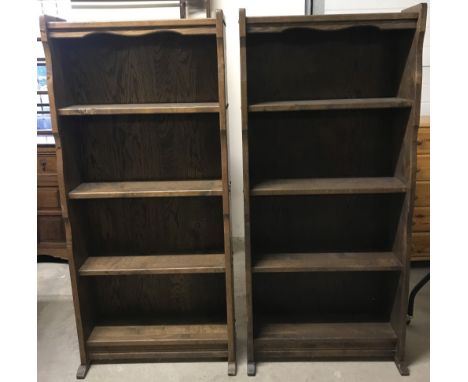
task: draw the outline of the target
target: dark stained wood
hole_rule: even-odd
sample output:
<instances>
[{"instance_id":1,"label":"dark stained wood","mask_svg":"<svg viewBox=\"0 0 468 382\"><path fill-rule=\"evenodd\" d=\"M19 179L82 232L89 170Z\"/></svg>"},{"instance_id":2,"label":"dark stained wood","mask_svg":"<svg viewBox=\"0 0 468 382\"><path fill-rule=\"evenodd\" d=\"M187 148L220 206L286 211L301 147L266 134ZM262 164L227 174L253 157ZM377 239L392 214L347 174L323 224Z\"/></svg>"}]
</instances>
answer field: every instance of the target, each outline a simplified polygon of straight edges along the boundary
<instances>
[{"instance_id":1,"label":"dark stained wood","mask_svg":"<svg viewBox=\"0 0 468 382\"><path fill-rule=\"evenodd\" d=\"M248 375L254 375L256 360L295 360L384 358L394 360L402 374L408 373L404 358L405 326L413 198L415 193L417 132L419 122L422 48L427 7L423 4L398 13L309 16L246 17L244 9L239 14L240 37L244 194ZM428 200L428 187L419 182L416 205ZM421 132L419 150L427 155L428 136ZM427 167L420 166L420 179L427 179ZM418 224L426 224L423 216Z\"/></svg>"},{"instance_id":2,"label":"dark stained wood","mask_svg":"<svg viewBox=\"0 0 468 382\"><path fill-rule=\"evenodd\" d=\"M134 275L184 273L225 273L225 263L223 254L196 254L194 255L164 255L142 256L109 256L89 257L81 267L79 271L81 276L120 275Z\"/></svg>"},{"instance_id":3,"label":"dark stained wood","mask_svg":"<svg viewBox=\"0 0 468 382\"><path fill-rule=\"evenodd\" d=\"M66 238L80 351L80 366L77 376L83 379L91 362L118 362L212 360L228 360L228 374L234 374L236 369L228 174L223 15L218 11L216 19L81 23L69 23L47 17L41 18L41 39L45 47L53 134L57 144L57 167ZM52 206L53 199L49 195L41 197L42 202Z\"/></svg>"},{"instance_id":4,"label":"dark stained wood","mask_svg":"<svg viewBox=\"0 0 468 382\"><path fill-rule=\"evenodd\" d=\"M170 114L174 113L178 114L183 113L215 113L219 111L219 105L215 103L162 103L160 104L117 104L95 105L78 105L70 106L58 109L58 114L63 116L82 115L108 115L131 114Z\"/></svg>"},{"instance_id":5,"label":"dark stained wood","mask_svg":"<svg viewBox=\"0 0 468 382\"><path fill-rule=\"evenodd\" d=\"M73 105L133 104L218 103L218 77L212 74L217 72L216 35L198 36L186 36L173 33L162 33L139 36L135 44L135 39L116 35L98 33L83 39L60 39L52 40L59 54L54 58L63 72L62 79L55 90L63 93L58 105L59 109ZM208 106L209 110L215 109L216 105ZM164 107L172 111L172 105Z\"/></svg>"},{"instance_id":6,"label":"dark stained wood","mask_svg":"<svg viewBox=\"0 0 468 382\"><path fill-rule=\"evenodd\" d=\"M87 341L87 347L95 349L101 347L111 348L124 345L145 347L146 346L156 346L175 345L184 346L185 344L190 345L218 344L226 346L227 338L227 334L226 325L200 325L172 325L165 326L151 325L131 326L96 326Z\"/></svg>"},{"instance_id":7,"label":"dark stained wood","mask_svg":"<svg viewBox=\"0 0 468 382\"><path fill-rule=\"evenodd\" d=\"M182 115L132 115L67 117L62 120L62 137L67 140L73 153L67 162L72 167L76 167L76 184L69 191L84 182L156 181L197 180L222 179L219 118L217 114L200 114L192 115L184 114ZM109 140L120 144L108 145Z\"/></svg>"},{"instance_id":8,"label":"dark stained wood","mask_svg":"<svg viewBox=\"0 0 468 382\"><path fill-rule=\"evenodd\" d=\"M222 195L222 186L221 181L215 180L199 180L197 181L160 181L156 182L152 181L140 182L114 182L92 183L83 183L69 193L69 199L99 199L108 198L163 197L188 196L218 196Z\"/></svg>"},{"instance_id":9,"label":"dark stained wood","mask_svg":"<svg viewBox=\"0 0 468 382\"><path fill-rule=\"evenodd\" d=\"M366 194L389 193L404 193L407 188L405 184L397 178L323 178L321 179L313 178L303 179L279 179L264 181L253 185L251 189L251 195L255 196L270 195L311 195L334 194Z\"/></svg>"},{"instance_id":10,"label":"dark stained wood","mask_svg":"<svg viewBox=\"0 0 468 382\"><path fill-rule=\"evenodd\" d=\"M253 337L253 322L252 299L252 277L251 268L252 264L251 253L250 212L250 179L248 170L249 166L249 152L248 115L248 104L246 54L246 10L241 8L239 12L240 57L241 103L242 137L243 165L243 183L244 205L244 223L245 251L245 270L246 292L246 310L247 332L247 372L249 376L254 376L256 371L255 363Z\"/></svg>"},{"instance_id":11,"label":"dark stained wood","mask_svg":"<svg viewBox=\"0 0 468 382\"><path fill-rule=\"evenodd\" d=\"M252 267L252 271L257 273L264 272L318 272L322 271L326 272L345 271L393 271L400 270L402 265L392 252L363 252L347 253L341 252L339 253L277 253L256 255L254 263Z\"/></svg>"},{"instance_id":12,"label":"dark stained wood","mask_svg":"<svg viewBox=\"0 0 468 382\"><path fill-rule=\"evenodd\" d=\"M325 30L330 31L343 29L353 27L375 27L383 30L388 29L415 29L417 25L418 13L407 13L374 13L364 14L318 15L311 18L307 16L285 16L263 17L248 17L247 32L252 33L270 33L281 32L293 28L309 28L317 30Z\"/></svg>"},{"instance_id":13,"label":"dark stained wood","mask_svg":"<svg viewBox=\"0 0 468 382\"><path fill-rule=\"evenodd\" d=\"M249 112L266 112L270 111L274 112L285 111L316 110L330 110L353 109L376 109L395 108L412 107L412 101L408 99L398 98L369 98L367 99L349 99L315 100L287 101L266 102L253 104L249 105Z\"/></svg>"},{"instance_id":14,"label":"dark stained wood","mask_svg":"<svg viewBox=\"0 0 468 382\"><path fill-rule=\"evenodd\" d=\"M228 139L226 109L227 102L226 79L226 70L224 44L224 37L225 33L224 26L225 25L223 11L216 10L216 33L217 47L218 69L218 81L219 103L224 106L220 109L219 118L221 155L221 166L223 189L223 215L224 245L226 269L226 294L227 316L228 348L228 375L232 376L237 374L236 350L235 343L236 339L235 328L234 303L234 284L232 254L231 239L230 196L228 157Z\"/></svg>"}]
</instances>

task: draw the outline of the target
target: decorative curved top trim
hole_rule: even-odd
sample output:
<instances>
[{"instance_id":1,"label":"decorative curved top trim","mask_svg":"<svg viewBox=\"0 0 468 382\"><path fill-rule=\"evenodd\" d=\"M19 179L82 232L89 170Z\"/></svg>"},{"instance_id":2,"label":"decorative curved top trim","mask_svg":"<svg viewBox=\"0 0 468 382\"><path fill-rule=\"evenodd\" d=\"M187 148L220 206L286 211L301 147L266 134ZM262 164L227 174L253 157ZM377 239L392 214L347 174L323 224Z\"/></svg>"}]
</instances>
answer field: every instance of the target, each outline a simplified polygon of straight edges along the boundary
<instances>
[{"instance_id":1,"label":"decorative curved top trim","mask_svg":"<svg viewBox=\"0 0 468 382\"><path fill-rule=\"evenodd\" d=\"M392 29L416 29L419 13L387 13L385 14L364 14L332 15L306 16L261 17L246 17L247 32L255 33L281 32L295 28L300 28L322 30L339 30L357 27L375 27L383 30Z\"/></svg>"},{"instance_id":2,"label":"decorative curved top trim","mask_svg":"<svg viewBox=\"0 0 468 382\"><path fill-rule=\"evenodd\" d=\"M207 19L191 19L169 20L154 20L132 21L115 21L93 22L65 22L49 21L47 24L49 31L59 30L63 31L68 30L87 30L110 29L150 28L173 28L196 27L210 26L214 27L216 24L216 20L212 18Z\"/></svg>"},{"instance_id":3,"label":"decorative curved top trim","mask_svg":"<svg viewBox=\"0 0 468 382\"><path fill-rule=\"evenodd\" d=\"M123 36L142 36L157 33L175 33L181 35L212 35L216 34L216 28L146 28L142 29L105 29L66 31L49 31L49 38L80 38L98 34L109 34Z\"/></svg>"}]
</instances>

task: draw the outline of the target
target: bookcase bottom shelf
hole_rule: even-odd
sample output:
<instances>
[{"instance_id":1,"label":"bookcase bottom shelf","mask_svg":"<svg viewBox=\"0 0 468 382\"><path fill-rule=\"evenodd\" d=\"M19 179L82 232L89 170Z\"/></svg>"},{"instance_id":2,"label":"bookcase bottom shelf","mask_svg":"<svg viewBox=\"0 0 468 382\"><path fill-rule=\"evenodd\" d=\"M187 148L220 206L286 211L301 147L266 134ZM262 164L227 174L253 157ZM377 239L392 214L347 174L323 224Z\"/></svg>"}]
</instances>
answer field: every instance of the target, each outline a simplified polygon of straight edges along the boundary
<instances>
[{"instance_id":1,"label":"bookcase bottom shelf","mask_svg":"<svg viewBox=\"0 0 468 382\"><path fill-rule=\"evenodd\" d=\"M227 360L227 326L223 324L179 324L177 325L129 325L95 326L87 341L87 347L90 359L96 362L114 361L131 362L142 360L157 361Z\"/></svg>"},{"instance_id":2,"label":"bookcase bottom shelf","mask_svg":"<svg viewBox=\"0 0 468 382\"><path fill-rule=\"evenodd\" d=\"M322 323L262 323L258 328L254 340L255 356L256 360L302 360L336 358L390 358L394 356L397 342L397 337L389 322L356 322Z\"/></svg>"}]
</instances>

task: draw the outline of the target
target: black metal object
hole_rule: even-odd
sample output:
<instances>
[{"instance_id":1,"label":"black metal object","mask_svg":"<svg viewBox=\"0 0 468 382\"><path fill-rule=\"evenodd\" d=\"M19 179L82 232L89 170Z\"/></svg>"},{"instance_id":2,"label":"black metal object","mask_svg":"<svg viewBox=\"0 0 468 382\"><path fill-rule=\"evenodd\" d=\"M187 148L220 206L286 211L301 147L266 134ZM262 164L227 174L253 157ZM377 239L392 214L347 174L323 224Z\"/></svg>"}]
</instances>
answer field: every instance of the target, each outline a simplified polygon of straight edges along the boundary
<instances>
[{"instance_id":1,"label":"black metal object","mask_svg":"<svg viewBox=\"0 0 468 382\"><path fill-rule=\"evenodd\" d=\"M422 288L425 285L429 282L430 278L430 273L428 273L424 278L420 280L412 290L410 294L409 299L407 315L407 324L409 324L413 318L415 298L417 294Z\"/></svg>"}]
</instances>

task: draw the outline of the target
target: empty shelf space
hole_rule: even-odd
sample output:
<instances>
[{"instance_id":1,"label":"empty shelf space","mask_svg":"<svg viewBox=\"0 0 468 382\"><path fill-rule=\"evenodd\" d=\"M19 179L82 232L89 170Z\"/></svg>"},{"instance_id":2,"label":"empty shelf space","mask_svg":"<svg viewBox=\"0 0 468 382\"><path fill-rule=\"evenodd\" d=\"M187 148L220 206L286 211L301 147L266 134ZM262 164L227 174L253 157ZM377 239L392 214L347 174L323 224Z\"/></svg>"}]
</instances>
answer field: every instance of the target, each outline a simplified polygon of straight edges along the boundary
<instances>
[{"instance_id":1,"label":"empty shelf space","mask_svg":"<svg viewBox=\"0 0 468 382\"><path fill-rule=\"evenodd\" d=\"M81 267L78 273L82 276L128 275L168 274L207 273L223 273L225 270L225 259L224 254L192 254L188 255L177 254L173 255L130 256L109 256L89 257Z\"/></svg>"},{"instance_id":2,"label":"empty shelf space","mask_svg":"<svg viewBox=\"0 0 468 382\"><path fill-rule=\"evenodd\" d=\"M137 104L110 104L88 105L76 105L60 108L58 110L58 114L64 116L89 115L107 115L130 114L160 114L195 113L216 113L220 111L219 103L213 102L206 102L204 103L159 103Z\"/></svg>"},{"instance_id":3,"label":"empty shelf space","mask_svg":"<svg viewBox=\"0 0 468 382\"><path fill-rule=\"evenodd\" d=\"M92 360L111 359L129 360L142 359L162 360L169 359L225 359L227 355L227 328L225 324L193 324L173 325L100 326L95 326L87 341L87 346Z\"/></svg>"},{"instance_id":4,"label":"empty shelf space","mask_svg":"<svg viewBox=\"0 0 468 382\"><path fill-rule=\"evenodd\" d=\"M295 179L279 179L263 181L252 186L251 195L256 196L281 195L298 195L331 194L362 194L385 193L401 193L406 192L407 188L405 184L399 179L394 177L378 177L374 178L317 178Z\"/></svg>"},{"instance_id":5,"label":"empty shelf space","mask_svg":"<svg viewBox=\"0 0 468 382\"><path fill-rule=\"evenodd\" d=\"M341 271L394 271L399 270L403 267L401 263L392 252L350 252L344 253L288 253L266 254L258 254L254 256L252 271L257 273L264 272L268 273L283 272L318 272Z\"/></svg>"},{"instance_id":6,"label":"empty shelf space","mask_svg":"<svg viewBox=\"0 0 468 382\"><path fill-rule=\"evenodd\" d=\"M166 197L189 196L221 196L223 191L221 180L191 180L189 181L147 181L123 182L83 183L69 193L69 199L87 199L122 198Z\"/></svg>"},{"instance_id":7,"label":"empty shelf space","mask_svg":"<svg viewBox=\"0 0 468 382\"><path fill-rule=\"evenodd\" d=\"M395 349L397 337L390 323L386 322L342 322L338 323L263 323L258 326L254 341L255 350L261 352L261 359L272 359L277 357L302 358L357 356L373 356L380 357L391 356Z\"/></svg>"},{"instance_id":8,"label":"empty shelf space","mask_svg":"<svg viewBox=\"0 0 468 382\"><path fill-rule=\"evenodd\" d=\"M375 109L398 108L402 108L411 107L413 103L410 99L400 98L371 98L353 99L332 99L310 100L300 100L284 101L266 102L258 103L249 105L248 110L251 112L270 112L312 110L329 110L352 109Z\"/></svg>"}]
</instances>

